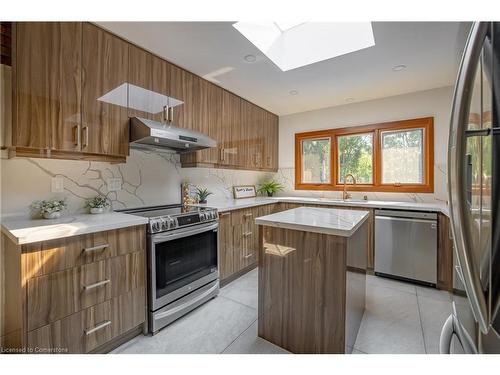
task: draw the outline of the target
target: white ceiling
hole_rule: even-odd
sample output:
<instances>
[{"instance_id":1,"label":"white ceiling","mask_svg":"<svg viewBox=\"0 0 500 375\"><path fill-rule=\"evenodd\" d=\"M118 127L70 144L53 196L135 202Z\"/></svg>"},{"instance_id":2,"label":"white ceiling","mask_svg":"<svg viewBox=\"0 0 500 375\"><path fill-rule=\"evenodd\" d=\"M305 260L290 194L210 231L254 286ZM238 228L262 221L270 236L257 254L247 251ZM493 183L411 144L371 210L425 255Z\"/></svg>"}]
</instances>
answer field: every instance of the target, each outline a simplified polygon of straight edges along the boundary
<instances>
[{"instance_id":1,"label":"white ceiling","mask_svg":"<svg viewBox=\"0 0 500 375\"><path fill-rule=\"evenodd\" d=\"M357 102L452 85L455 79L459 59L467 34L469 24L454 22L373 22L375 46L307 66L284 72L279 69L233 27L231 22L100 22L98 24L116 34L192 72L211 80L223 87L276 114L282 115L345 104L347 98L353 98ZM247 63L243 57L249 54L256 55L256 63ZM408 67L403 71L395 72L391 68L402 63ZM298 95L293 96L288 93L292 90L298 90Z\"/></svg>"}]
</instances>

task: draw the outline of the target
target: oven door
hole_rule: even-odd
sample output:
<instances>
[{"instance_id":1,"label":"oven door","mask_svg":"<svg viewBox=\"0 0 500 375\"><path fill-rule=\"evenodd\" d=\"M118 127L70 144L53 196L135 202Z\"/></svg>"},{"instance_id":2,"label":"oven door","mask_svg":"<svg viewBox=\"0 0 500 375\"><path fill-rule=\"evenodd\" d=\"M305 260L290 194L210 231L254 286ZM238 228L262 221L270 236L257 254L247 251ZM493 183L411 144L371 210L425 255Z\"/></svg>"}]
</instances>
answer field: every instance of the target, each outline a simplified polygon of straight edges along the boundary
<instances>
[{"instance_id":1,"label":"oven door","mask_svg":"<svg viewBox=\"0 0 500 375\"><path fill-rule=\"evenodd\" d=\"M149 300L150 310L154 311L180 298L218 278L218 222L211 222L206 224L185 228L170 232L151 235L149 241Z\"/></svg>"}]
</instances>

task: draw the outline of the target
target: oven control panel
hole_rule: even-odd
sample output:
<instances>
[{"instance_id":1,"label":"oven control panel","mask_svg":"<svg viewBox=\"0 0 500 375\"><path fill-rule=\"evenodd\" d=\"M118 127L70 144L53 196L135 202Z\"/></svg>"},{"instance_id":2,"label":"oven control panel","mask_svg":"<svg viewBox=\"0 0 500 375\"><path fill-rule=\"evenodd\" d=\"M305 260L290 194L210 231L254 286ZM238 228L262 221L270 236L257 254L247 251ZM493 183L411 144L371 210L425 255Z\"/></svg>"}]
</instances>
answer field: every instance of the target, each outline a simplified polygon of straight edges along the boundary
<instances>
[{"instance_id":1,"label":"oven control panel","mask_svg":"<svg viewBox=\"0 0 500 375\"><path fill-rule=\"evenodd\" d=\"M149 225L149 229L150 233L157 233L161 232L174 230L179 228L193 225L205 222L214 221L218 219L218 215L217 210L213 209L206 209L193 212L185 213L177 215L172 215L150 218Z\"/></svg>"}]
</instances>

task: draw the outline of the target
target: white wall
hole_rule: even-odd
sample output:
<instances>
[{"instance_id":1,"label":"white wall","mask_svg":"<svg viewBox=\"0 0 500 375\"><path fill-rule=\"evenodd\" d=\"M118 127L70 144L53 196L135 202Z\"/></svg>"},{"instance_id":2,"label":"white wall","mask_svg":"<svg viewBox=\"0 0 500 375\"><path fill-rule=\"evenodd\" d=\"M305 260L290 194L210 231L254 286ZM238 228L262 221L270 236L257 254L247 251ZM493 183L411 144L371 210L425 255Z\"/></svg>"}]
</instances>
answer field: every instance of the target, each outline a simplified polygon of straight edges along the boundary
<instances>
[{"instance_id":1,"label":"white wall","mask_svg":"<svg viewBox=\"0 0 500 375\"><path fill-rule=\"evenodd\" d=\"M446 200L446 171L447 143L453 87L447 87L442 88L424 91L369 101L333 107L290 115L280 117L279 150L280 179L287 187L286 193L297 195L340 195L340 192L313 192L295 191L293 187L294 173L294 134L300 132L363 125L382 122L432 116L434 117L434 132L435 164L434 168L435 184L435 194L374 193L367 193L369 197L373 198L422 201Z\"/></svg>"}]
</instances>

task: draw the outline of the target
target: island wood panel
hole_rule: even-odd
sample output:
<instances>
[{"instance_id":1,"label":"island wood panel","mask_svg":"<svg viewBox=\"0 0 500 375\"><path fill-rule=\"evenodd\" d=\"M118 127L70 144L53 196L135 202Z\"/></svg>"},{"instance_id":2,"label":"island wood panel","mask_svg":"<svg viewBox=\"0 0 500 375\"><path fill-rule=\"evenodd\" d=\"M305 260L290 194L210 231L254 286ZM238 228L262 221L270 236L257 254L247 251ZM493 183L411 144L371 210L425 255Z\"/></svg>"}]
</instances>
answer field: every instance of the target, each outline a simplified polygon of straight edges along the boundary
<instances>
[{"instance_id":1,"label":"island wood panel","mask_svg":"<svg viewBox=\"0 0 500 375\"><path fill-rule=\"evenodd\" d=\"M29 246L23 246L23 260L25 264L25 278L28 279L33 277L40 276L113 257L139 251L144 251L145 247L145 229L143 225L134 227L94 233L79 236L75 236L36 243Z\"/></svg>"},{"instance_id":2,"label":"island wood panel","mask_svg":"<svg viewBox=\"0 0 500 375\"><path fill-rule=\"evenodd\" d=\"M127 83L129 71L128 66L128 58L129 44L121 39L89 23L84 23L83 28L82 89L82 151L89 153L120 156L125 157L129 155L129 128Z\"/></svg>"},{"instance_id":3,"label":"island wood panel","mask_svg":"<svg viewBox=\"0 0 500 375\"><path fill-rule=\"evenodd\" d=\"M27 298L28 330L32 330L112 298L138 287L143 287L145 283L144 253L137 252L109 259L30 279L27 282ZM88 290L83 287L106 280L111 282Z\"/></svg>"},{"instance_id":4,"label":"island wood panel","mask_svg":"<svg viewBox=\"0 0 500 375\"><path fill-rule=\"evenodd\" d=\"M32 331L28 335L28 348L38 348L43 352L47 352L51 348L61 348L63 352L74 353L85 353L95 350L112 339L142 324L145 319L144 302L145 298L145 288L139 288L94 306ZM87 335L85 330L90 330L109 320L110 324Z\"/></svg>"},{"instance_id":5,"label":"island wood panel","mask_svg":"<svg viewBox=\"0 0 500 375\"><path fill-rule=\"evenodd\" d=\"M449 218L443 214L439 213L438 216L438 248L437 271L437 288L450 291L453 291L453 241Z\"/></svg>"},{"instance_id":6,"label":"island wood panel","mask_svg":"<svg viewBox=\"0 0 500 375\"><path fill-rule=\"evenodd\" d=\"M346 279L346 238L265 226L260 226L261 244L259 266L259 313L258 332L259 336L294 353L345 353L345 301Z\"/></svg>"},{"instance_id":7,"label":"island wood panel","mask_svg":"<svg viewBox=\"0 0 500 375\"><path fill-rule=\"evenodd\" d=\"M12 54L12 22L0 22L0 64L11 66Z\"/></svg>"},{"instance_id":8,"label":"island wood panel","mask_svg":"<svg viewBox=\"0 0 500 375\"><path fill-rule=\"evenodd\" d=\"M80 130L81 78L82 24L78 22L18 22L15 27L14 62L13 67L14 87L13 146L37 149L55 149L63 151L79 151L81 147L78 134Z\"/></svg>"},{"instance_id":9,"label":"island wood panel","mask_svg":"<svg viewBox=\"0 0 500 375\"><path fill-rule=\"evenodd\" d=\"M231 212L224 212L219 214L219 271L220 279L223 280L230 276L234 273L234 261L233 238L233 228L231 224Z\"/></svg>"}]
</instances>

